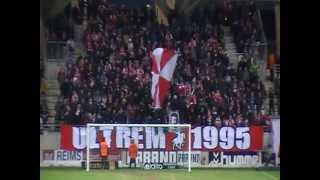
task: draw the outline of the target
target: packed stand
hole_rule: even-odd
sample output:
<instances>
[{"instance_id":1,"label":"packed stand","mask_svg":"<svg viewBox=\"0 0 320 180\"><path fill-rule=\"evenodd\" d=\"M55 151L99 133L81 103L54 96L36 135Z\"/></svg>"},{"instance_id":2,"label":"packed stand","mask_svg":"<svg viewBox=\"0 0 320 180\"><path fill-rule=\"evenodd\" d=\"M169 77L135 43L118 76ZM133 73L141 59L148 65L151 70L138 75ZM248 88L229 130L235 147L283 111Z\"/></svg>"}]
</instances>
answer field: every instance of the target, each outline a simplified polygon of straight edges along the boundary
<instances>
[{"instance_id":1,"label":"packed stand","mask_svg":"<svg viewBox=\"0 0 320 180\"><path fill-rule=\"evenodd\" d=\"M150 66L147 54L147 47L149 52L152 48L150 43L148 47L145 41L147 35L145 31L138 32L139 29L147 29L146 22L155 22L152 16L154 12L144 12L137 10L130 10L123 8L118 10L101 1L96 10L99 11L92 11L88 8L88 28L84 37L84 42L86 46L88 56L84 57L80 57L73 63L71 59L67 64L67 68L64 79L64 72L60 72L59 79L61 86L61 91L63 99L61 103L57 105L58 119L62 119L74 123L98 122L109 123L141 123L141 119L149 116L152 111L150 106L151 100L149 96L150 90L149 84L150 78ZM89 3L87 7L94 6ZM123 34L118 33L123 29Z\"/></svg>"},{"instance_id":2,"label":"packed stand","mask_svg":"<svg viewBox=\"0 0 320 180\"><path fill-rule=\"evenodd\" d=\"M178 32L173 36L182 41L178 48L181 52L178 63L175 75L175 85L169 98L169 102L171 110L179 110L181 119L186 123L202 125L209 125L213 124L218 125L230 125L251 123L264 124L267 118L262 106L266 96L263 84L259 79L258 74L258 66L252 59L242 58L238 65L237 69L233 69L226 54L224 53L223 40L223 32L221 28L221 24L225 24L223 16L225 11L216 11L216 14L211 15L209 10L204 13L196 13L193 17L194 21L184 24L177 25L188 30L179 34ZM172 27L172 32L181 30L180 28ZM203 19L204 24L197 24L199 19ZM214 19L210 23L208 19Z\"/></svg>"},{"instance_id":3,"label":"packed stand","mask_svg":"<svg viewBox=\"0 0 320 180\"><path fill-rule=\"evenodd\" d=\"M157 24L153 10L148 8L136 9L129 9L125 7L117 8L112 6L105 1L89 1L88 8L88 27L84 36L84 42L87 49L87 56L78 58L73 62L68 63L66 71L61 71L58 77L61 84L61 96L57 105L57 119L76 124L84 124L89 122L100 123L167 123L167 113L175 110L179 111L181 123L190 123L200 125L222 125L241 126L251 123L264 124L268 118L261 108L266 95L262 84L258 77L255 63L251 60L244 58L239 64L237 69L233 69L226 54L224 53L223 34L221 27L222 20L218 19L220 11L213 13L205 8L204 13L195 13L190 20L183 17L176 16L169 20L172 25L168 28ZM162 41L171 39L174 41L179 57L168 99L167 106L159 111L152 110L150 92L151 83L150 64L150 52L157 47L163 47ZM97 2L93 7L90 3Z\"/></svg>"}]
</instances>

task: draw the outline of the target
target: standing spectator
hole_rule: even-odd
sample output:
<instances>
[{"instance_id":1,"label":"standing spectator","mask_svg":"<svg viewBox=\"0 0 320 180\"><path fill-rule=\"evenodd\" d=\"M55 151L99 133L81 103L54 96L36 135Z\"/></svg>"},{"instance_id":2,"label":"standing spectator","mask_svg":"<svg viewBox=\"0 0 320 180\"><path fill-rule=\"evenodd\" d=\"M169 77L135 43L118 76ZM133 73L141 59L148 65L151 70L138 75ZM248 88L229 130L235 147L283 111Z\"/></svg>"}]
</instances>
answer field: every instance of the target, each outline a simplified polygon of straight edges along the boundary
<instances>
[{"instance_id":1,"label":"standing spectator","mask_svg":"<svg viewBox=\"0 0 320 180\"><path fill-rule=\"evenodd\" d=\"M269 70L270 74L270 81L273 81L274 77L274 72L273 67L276 62L275 55L276 54L272 53L270 55L269 53L267 65L267 69Z\"/></svg>"},{"instance_id":2,"label":"standing spectator","mask_svg":"<svg viewBox=\"0 0 320 180\"><path fill-rule=\"evenodd\" d=\"M48 91L48 85L45 79L46 78L42 78L40 84L40 94L43 95L47 95Z\"/></svg>"},{"instance_id":3,"label":"standing spectator","mask_svg":"<svg viewBox=\"0 0 320 180\"><path fill-rule=\"evenodd\" d=\"M272 114L274 113L274 93L272 88L270 88L269 93L269 113Z\"/></svg>"},{"instance_id":4,"label":"standing spectator","mask_svg":"<svg viewBox=\"0 0 320 180\"><path fill-rule=\"evenodd\" d=\"M72 90L72 86L71 82L67 79L61 84L60 88L61 94L63 98L67 98L71 96Z\"/></svg>"},{"instance_id":5,"label":"standing spectator","mask_svg":"<svg viewBox=\"0 0 320 180\"><path fill-rule=\"evenodd\" d=\"M63 67L60 67L57 74L59 86L60 85L65 81L66 76L65 71Z\"/></svg>"},{"instance_id":6,"label":"standing spectator","mask_svg":"<svg viewBox=\"0 0 320 180\"><path fill-rule=\"evenodd\" d=\"M48 112L48 108L46 104L42 104L41 106L40 104L40 117L42 121L43 124L47 124L48 120L48 116L49 116Z\"/></svg>"},{"instance_id":7,"label":"standing spectator","mask_svg":"<svg viewBox=\"0 0 320 180\"><path fill-rule=\"evenodd\" d=\"M256 12L256 8L254 0L250 0L249 3L249 15L251 16Z\"/></svg>"}]
</instances>

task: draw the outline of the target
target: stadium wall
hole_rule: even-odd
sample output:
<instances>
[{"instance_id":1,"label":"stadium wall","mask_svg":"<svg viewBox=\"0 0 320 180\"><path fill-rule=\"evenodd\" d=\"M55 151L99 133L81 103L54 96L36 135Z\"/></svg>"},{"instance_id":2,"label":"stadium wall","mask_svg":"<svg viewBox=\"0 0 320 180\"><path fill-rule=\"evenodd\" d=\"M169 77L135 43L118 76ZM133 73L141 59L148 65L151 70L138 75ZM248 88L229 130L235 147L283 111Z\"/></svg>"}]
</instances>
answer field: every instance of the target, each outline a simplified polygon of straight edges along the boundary
<instances>
[{"instance_id":1,"label":"stadium wall","mask_svg":"<svg viewBox=\"0 0 320 180\"><path fill-rule=\"evenodd\" d=\"M43 160L43 150L54 150L59 149L60 143L60 132L48 132L47 134L41 135L40 136L40 164Z\"/></svg>"}]
</instances>

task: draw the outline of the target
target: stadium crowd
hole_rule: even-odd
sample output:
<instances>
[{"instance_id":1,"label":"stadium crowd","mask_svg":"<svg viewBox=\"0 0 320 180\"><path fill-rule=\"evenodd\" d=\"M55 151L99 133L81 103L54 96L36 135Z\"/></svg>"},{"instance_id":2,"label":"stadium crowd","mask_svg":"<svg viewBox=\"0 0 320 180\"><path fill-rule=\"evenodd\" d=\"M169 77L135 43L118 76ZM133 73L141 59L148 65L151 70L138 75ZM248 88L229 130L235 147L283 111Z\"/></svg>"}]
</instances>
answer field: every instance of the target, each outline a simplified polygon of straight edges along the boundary
<instances>
[{"instance_id":1,"label":"stadium crowd","mask_svg":"<svg viewBox=\"0 0 320 180\"><path fill-rule=\"evenodd\" d=\"M81 22L86 15L88 23L83 39L87 52L87 56L73 57L74 48L69 43L68 51L71 55L67 57L66 70L61 69L58 74L58 79L61 89L61 94L56 107L56 119L75 124L84 124L89 122L100 123L168 123L167 113L171 111L179 111L181 123L190 123L196 125L221 125L242 126L248 124L267 124L268 117L263 109L263 103L266 97L266 91L258 75L258 66L252 58L242 58L235 69L224 50L222 23L224 24L225 11L218 10L213 12L205 10L204 13L194 13L190 19L179 16L173 16L170 20L170 26L166 27L158 24L152 8L131 9L124 7L116 8L107 1L101 0L82 2L73 12L72 17ZM162 110L153 110L151 104L150 89L151 85L150 62L150 54L155 47L163 47L163 42L169 40L173 42L179 56L172 84L166 105ZM244 42L249 42L249 37L253 36L257 31L245 29L253 26L249 20L236 19L230 16L229 20L234 30L237 47L243 47ZM243 11L251 11L250 7ZM242 22L236 27L238 20Z\"/></svg>"}]
</instances>

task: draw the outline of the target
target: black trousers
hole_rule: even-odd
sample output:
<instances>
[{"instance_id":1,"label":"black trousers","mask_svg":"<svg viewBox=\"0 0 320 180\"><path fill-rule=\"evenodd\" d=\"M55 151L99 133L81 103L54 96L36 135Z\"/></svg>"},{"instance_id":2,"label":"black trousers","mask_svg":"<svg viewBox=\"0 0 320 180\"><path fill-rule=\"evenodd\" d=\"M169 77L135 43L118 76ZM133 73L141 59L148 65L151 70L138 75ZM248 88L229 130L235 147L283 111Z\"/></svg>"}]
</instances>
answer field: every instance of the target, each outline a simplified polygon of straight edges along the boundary
<instances>
[{"instance_id":1,"label":"black trousers","mask_svg":"<svg viewBox=\"0 0 320 180\"><path fill-rule=\"evenodd\" d=\"M101 156L101 165L102 169L107 169L107 156Z\"/></svg>"},{"instance_id":2,"label":"black trousers","mask_svg":"<svg viewBox=\"0 0 320 180\"><path fill-rule=\"evenodd\" d=\"M130 158L129 166L131 169L131 165L134 164L135 169L136 167L136 159L134 158Z\"/></svg>"},{"instance_id":3,"label":"black trousers","mask_svg":"<svg viewBox=\"0 0 320 180\"><path fill-rule=\"evenodd\" d=\"M273 162L275 158L275 154L273 153L266 153L265 156L265 166L266 166L272 162Z\"/></svg>"}]
</instances>

